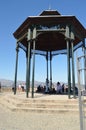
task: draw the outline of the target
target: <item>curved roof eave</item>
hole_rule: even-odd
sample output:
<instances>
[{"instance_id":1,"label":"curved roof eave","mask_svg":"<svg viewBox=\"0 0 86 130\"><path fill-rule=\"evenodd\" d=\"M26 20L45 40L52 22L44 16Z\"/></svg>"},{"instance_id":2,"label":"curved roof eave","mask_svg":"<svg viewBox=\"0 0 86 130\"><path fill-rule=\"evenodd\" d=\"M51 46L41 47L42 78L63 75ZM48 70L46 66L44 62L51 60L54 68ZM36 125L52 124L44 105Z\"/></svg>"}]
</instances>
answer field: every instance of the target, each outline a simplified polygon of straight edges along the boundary
<instances>
[{"instance_id":1,"label":"curved roof eave","mask_svg":"<svg viewBox=\"0 0 86 130\"><path fill-rule=\"evenodd\" d=\"M83 33L85 39L86 35L86 30L83 26L75 16L68 16L54 15L50 15L48 16L31 16L27 17L27 18L20 26L13 34L16 39L17 39L20 34L24 31L28 29L30 25L31 26L33 24L48 24L49 22L54 23L64 23L65 22L66 23L67 22L73 25L74 25L76 30L80 32L78 33Z\"/></svg>"}]
</instances>

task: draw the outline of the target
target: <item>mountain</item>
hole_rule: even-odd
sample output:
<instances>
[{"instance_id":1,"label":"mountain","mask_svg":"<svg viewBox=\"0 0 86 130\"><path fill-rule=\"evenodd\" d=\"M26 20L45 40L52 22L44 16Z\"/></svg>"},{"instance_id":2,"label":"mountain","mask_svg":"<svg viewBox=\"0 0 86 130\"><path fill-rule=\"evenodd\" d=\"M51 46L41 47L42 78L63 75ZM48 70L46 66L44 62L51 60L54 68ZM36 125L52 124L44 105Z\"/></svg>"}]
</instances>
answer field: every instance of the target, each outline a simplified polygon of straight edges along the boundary
<instances>
[{"instance_id":1,"label":"mountain","mask_svg":"<svg viewBox=\"0 0 86 130\"><path fill-rule=\"evenodd\" d=\"M14 85L14 81L12 80L4 79L0 79L1 85L1 86L6 87L13 87ZM44 86L46 84L43 82L35 81L35 87L36 87L41 84L42 85ZM17 87L20 83L20 85L25 84L25 81L17 81Z\"/></svg>"},{"instance_id":2,"label":"mountain","mask_svg":"<svg viewBox=\"0 0 86 130\"><path fill-rule=\"evenodd\" d=\"M6 87L13 87L14 85L14 81L12 80L4 79L0 79L1 85L1 86ZM35 83L35 87L38 87L36 86L40 85L44 86L45 84L45 82L39 81L35 81L34 85ZM17 82L17 86L24 84L25 84L25 81L22 81L18 80ZM56 82L53 82L53 85L56 86ZM64 83L64 85L65 84L66 84L68 83ZM60 83L63 84L63 83L63 82Z\"/></svg>"},{"instance_id":3,"label":"mountain","mask_svg":"<svg viewBox=\"0 0 86 130\"><path fill-rule=\"evenodd\" d=\"M0 79L1 85L2 86L7 87L11 87L13 85L13 81L12 80L4 79Z\"/></svg>"}]
</instances>

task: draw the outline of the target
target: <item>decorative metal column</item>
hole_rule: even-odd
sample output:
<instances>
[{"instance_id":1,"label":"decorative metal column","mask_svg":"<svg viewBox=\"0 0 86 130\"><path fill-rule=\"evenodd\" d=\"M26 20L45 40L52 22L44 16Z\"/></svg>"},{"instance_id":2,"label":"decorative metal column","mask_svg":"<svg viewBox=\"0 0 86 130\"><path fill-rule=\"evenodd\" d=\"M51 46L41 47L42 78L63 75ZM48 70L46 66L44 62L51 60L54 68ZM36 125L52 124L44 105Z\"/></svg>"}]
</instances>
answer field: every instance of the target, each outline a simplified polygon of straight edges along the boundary
<instances>
[{"instance_id":1,"label":"decorative metal column","mask_svg":"<svg viewBox=\"0 0 86 130\"><path fill-rule=\"evenodd\" d=\"M70 94L71 86L71 74L70 61L70 29L69 25L66 25L66 30L65 34L67 47L67 67L68 71L67 69L68 75L68 98L70 98Z\"/></svg>"},{"instance_id":2,"label":"decorative metal column","mask_svg":"<svg viewBox=\"0 0 86 130\"><path fill-rule=\"evenodd\" d=\"M72 25L71 27L70 31L71 29L70 33L71 41L70 39L71 45L71 51L72 65L72 81L73 93L74 99L76 97L75 90L75 75L74 62L74 46L73 48L74 44L74 37L75 39L73 27Z\"/></svg>"},{"instance_id":3,"label":"decorative metal column","mask_svg":"<svg viewBox=\"0 0 86 130\"><path fill-rule=\"evenodd\" d=\"M31 55L30 51L31 51L30 45L31 47L30 43L31 44L30 42L31 38L31 31L32 30L28 29L28 34L27 38L28 40L27 51L27 55L26 56L27 60L26 73L26 96L28 99L28 93L30 90L30 66L31 58L30 53Z\"/></svg>"},{"instance_id":4,"label":"decorative metal column","mask_svg":"<svg viewBox=\"0 0 86 130\"><path fill-rule=\"evenodd\" d=\"M46 81L46 88L45 93L48 93L49 82L48 69L48 50L46 53L46 64L47 62L46 67L47 71L46 69L47 74Z\"/></svg>"},{"instance_id":5,"label":"decorative metal column","mask_svg":"<svg viewBox=\"0 0 86 130\"><path fill-rule=\"evenodd\" d=\"M68 98L70 98L70 94L71 86L71 75L70 62L70 49L69 40L66 40L67 44L67 62L68 74Z\"/></svg>"},{"instance_id":6,"label":"decorative metal column","mask_svg":"<svg viewBox=\"0 0 86 130\"><path fill-rule=\"evenodd\" d=\"M48 71L48 51L46 55L47 67L47 79L46 77L47 81L49 80Z\"/></svg>"},{"instance_id":7,"label":"decorative metal column","mask_svg":"<svg viewBox=\"0 0 86 130\"><path fill-rule=\"evenodd\" d=\"M50 90L52 87L52 55L50 50Z\"/></svg>"},{"instance_id":8,"label":"decorative metal column","mask_svg":"<svg viewBox=\"0 0 86 130\"><path fill-rule=\"evenodd\" d=\"M15 69L15 73L14 86L14 96L16 93L17 81L17 75L18 63L18 58L19 46L17 42L16 45L16 60Z\"/></svg>"},{"instance_id":9,"label":"decorative metal column","mask_svg":"<svg viewBox=\"0 0 86 130\"><path fill-rule=\"evenodd\" d=\"M74 64L74 53L73 44L73 40L71 40L71 45L72 57L72 81L73 89L73 93L74 99L76 97L75 92L75 77Z\"/></svg>"},{"instance_id":10,"label":"decorative metal column","mask_svg":"<svg viewBox=\"0 0 86 130\"><path fill-rule=\"evenodd\" d=\"M34 76L35 72L35 44L36 40L35 42L36 38L36 28L34 28L33 31L33 40L34 38L33 43L33 60L32 73L32 98L34 98L34 78L35 74Z\"/></svg>"}]
</instances>

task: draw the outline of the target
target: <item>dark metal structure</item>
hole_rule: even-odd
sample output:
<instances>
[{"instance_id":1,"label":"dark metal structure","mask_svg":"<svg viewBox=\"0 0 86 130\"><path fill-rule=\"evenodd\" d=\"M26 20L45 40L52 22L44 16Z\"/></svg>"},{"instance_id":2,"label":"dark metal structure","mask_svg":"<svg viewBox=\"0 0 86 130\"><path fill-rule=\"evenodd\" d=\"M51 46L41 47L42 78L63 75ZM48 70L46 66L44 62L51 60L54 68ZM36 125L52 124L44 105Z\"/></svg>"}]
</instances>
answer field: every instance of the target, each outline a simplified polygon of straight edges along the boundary
<instances>
[{"instance_id":1,"label":"dark metal structure","mask_svg":"<svg viewBox=\"0 0 86 130\"><path fill-rule=\"evenodd\" d=\"M48 72L48 62L50 59L50 87L52 87L52 57L59 54L67 54L67 65L68 71L67 69L68 75L68 96L70 99L71 81L73 85L73 93L75 98L75 82L74 63L74 51L78 48L82 46L85 47L85 43L86 31L85 29L75 16L62 16L58 11L54 10L45 10L47 11L43 11L39 16L31 16L26 19L14 33L13 36L17 39L16 48L16 58L15 77L15 87L14 94L16 94L17 73L18 59L18 54L19 48L22 48L26 53L27 64L26 77L26 97L28 97L28 95L30 88L30 79L31 73L30 75L31 63L31 55L33 56L32 73L32 97L34 97L34 76L35 70L34 72L35 66L35 55L37 54L42 55L46 57L47 65L47 74L46 78L47 80L49 79ZM72 66L72 82L71 79L71 67L69 66ZM72 59L72 63L71 64L70 59Z\"/></svg>"}]
</instances>

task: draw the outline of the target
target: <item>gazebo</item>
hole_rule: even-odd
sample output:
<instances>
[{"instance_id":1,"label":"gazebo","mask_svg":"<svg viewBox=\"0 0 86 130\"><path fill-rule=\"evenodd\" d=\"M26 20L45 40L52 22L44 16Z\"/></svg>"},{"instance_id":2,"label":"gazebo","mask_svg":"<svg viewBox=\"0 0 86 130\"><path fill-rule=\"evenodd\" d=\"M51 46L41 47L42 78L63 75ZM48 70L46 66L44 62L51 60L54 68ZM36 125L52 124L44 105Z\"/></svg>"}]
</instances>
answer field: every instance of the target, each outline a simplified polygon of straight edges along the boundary
<instances>
[{"instance_id":1,"label":"gazebo","mask_svg":"<svg viewBox=\"0 0 86 130\"><path fill-rule=\"evenodd\" d=\"M52 86L52 60L53 56L60 54L66 54L67 56L67 63L68 81L68 97L70 98L71 83L72 83L73 89L73 94L75 98L75 81L74 62L74 51L80 47L83 46L85 49L85 43L86 31L85 29L75 16L65 16L61 15L58 11L54 10L45 10L38 16L29 16L20 26L13 34L17 41L16 44L16 57L15 76L15 81L14 94L16 94L17 78L17 74L18 58L18 54L19 48L21 48L25 51L26 55L27 62L26 77L26 97L28 97L28 94L30 90L30 79L31 75L30 71L31 67L31 57L33 58L32 61L33 61L32 66L32 99L34 96L34 78L35 70L34 72L35 66L35 55L42 55L46 57L47 67L46 65L47 71L46 79L47 81L49 80L48 69L48 62L50 59L50 89ZM69 66L72 66L72 82L71 79L71 67ZM73 61L71 62L70 63L70 58Z\"/></svg>"}]
</instances>

